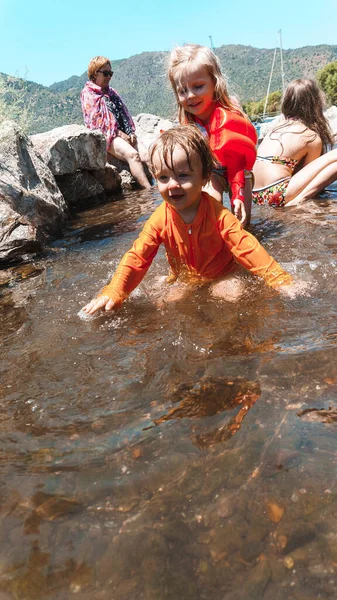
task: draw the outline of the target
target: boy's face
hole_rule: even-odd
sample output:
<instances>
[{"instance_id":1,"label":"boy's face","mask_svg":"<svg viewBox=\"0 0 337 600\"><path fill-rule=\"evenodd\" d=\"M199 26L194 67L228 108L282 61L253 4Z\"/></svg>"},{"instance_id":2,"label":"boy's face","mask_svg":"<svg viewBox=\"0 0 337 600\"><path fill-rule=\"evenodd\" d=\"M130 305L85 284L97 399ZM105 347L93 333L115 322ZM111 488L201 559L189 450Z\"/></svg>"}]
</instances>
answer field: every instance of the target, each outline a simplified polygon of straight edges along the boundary
<instances>
[{"instance_id":1,"label":"boy's face","mask_svg":"<svg viewBox=\"0 0 337 600\"><path fill-rule=\"evenodd\" d=\"M155 152L152 161L155 177L157 180L159 191L163 199L177 211L183 218L186 216L194 216L200 203L202 187L207 183L202 174L202 167L200 159L195 152L191 152L189 163L185 151L177 145L173 151L171 168L166 166L160 151Z\"/></svg>"}]
</instances>

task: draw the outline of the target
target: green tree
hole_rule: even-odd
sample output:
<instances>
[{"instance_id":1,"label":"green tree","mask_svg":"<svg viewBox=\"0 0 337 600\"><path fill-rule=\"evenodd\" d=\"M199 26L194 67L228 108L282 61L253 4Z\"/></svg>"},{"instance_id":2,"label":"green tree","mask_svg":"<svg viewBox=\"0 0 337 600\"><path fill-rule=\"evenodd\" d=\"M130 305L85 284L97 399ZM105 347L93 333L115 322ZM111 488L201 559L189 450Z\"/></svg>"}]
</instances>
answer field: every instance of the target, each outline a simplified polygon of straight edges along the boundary
<instances>
[{"instance_id":1,"label":"green tree","mask_svg":"<svg viewBox=\"0 0 337 600\"><path fill-rule=\"evenodd\" d=\"M317 73L317 80L320 86L325 93L328 101L332 105L337 104L337 61L325 65L326 66Z\"/></svg>"},{"instance_id":2,"label":"green tree","mask_svg":"<svg viewBox=\"0 0 337 600\"><path fill-rule=\"evenodd\" d=\"M30 109L30 104L27 100L25 86L25 81L0 74L0 124L6 120L14 120L24 131L28 131L32 124L34 119Z\"/></svg>"},{"instance_id":3,"label":"green tree","mask_svg":"<svg viewBox=\"0 0 337 600\"><path fill-rule=\"evenodd\" d=\"M267 112L271 114L275 114L280 112L281 106L281 101L282 95L281 91L276 91L269 94L267 106Z\"/></svg>"},{"instance_id":4,"label":"green tree","mask_svg":"<svg viewBox=\"0 0 337 600\"><path fill-rule=\"evenodd\" d=\"M266 97L265 97L259 101L250 101L243 104L243 108L247 115L254 121L263 115L264 108ZM281 91L276 91L269 94L266 109L266 114L270 115L274 115L280 112L281 100L282 95Z\"/></svg>"}]
</instances>

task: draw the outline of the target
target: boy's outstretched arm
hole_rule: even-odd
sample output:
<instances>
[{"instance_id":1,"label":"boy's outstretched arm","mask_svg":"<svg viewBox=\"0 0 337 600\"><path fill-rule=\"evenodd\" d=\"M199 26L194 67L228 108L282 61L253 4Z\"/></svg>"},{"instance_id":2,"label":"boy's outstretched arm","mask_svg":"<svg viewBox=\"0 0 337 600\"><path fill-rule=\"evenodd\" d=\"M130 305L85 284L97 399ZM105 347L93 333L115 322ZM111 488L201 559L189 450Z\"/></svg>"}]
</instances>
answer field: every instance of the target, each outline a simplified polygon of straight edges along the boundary
<instances>
[{"instance_id":1,"label":"boy's outstretched arm","mask_svg":"<svg viewBox=\"0 0 337 600\"><path fill-rule=\"evenodd\" d=\"M238 222L228 210L224 214L222 236L224 240L239 263L253 274L262 277L267 285L275 289L284 288L293 284L293 277L283 269L267 252L254 236L242 228Z\"/></svg>"},{"instance_id":2,"label":"boy's outstretched arm","mask_svg":"<svg viewBox=\"0 0 337 600\"><path fill-rule=\"evenodd\" d=\"M89 315L94 314L97 310L105 308L105 311L110 311L119 308L124 301L142 280L151 264L158 250L161 240L160 236L155 227L157 209L146 223L142 231L130 250L123 256L111 281L102 289L98 295L82 308L83 312Z\"/></svg>"},{"instance_id":3,"label":"boy's outstretched arm","mask_svg":"<svg viewBox=\"0 0 337 600\"><path fill-rule=\"evenodd\" d=\"M84 313L91 315L95 313L98 310L105 307L105 310L108 311L113 310L115 306L115 302L111 300L108 296L103 295L93 299L85 306L82 309Z\"/></svg>"}]
</instances>

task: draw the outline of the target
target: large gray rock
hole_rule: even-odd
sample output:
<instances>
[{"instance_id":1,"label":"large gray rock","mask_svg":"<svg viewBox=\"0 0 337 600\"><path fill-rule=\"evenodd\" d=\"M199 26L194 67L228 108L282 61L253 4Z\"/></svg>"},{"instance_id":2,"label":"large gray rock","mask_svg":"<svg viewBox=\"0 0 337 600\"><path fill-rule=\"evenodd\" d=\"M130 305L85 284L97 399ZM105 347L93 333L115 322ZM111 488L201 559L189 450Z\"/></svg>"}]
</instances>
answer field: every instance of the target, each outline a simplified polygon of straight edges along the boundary
<instances>
[{"instance_id":1,"label":"large gray rock","mask_svg":"<svg viewBox=\"0 0 337 600\"><path fill-rule=\"evenodd\" d=\"M167 119L164 119L158 116L146 113L141 113L134 117L133 117L136 127L136 135L147 148L157 139L160 134L160 132L171 128L175 125L173 122Z\"/></svg>"},{"instance_id":2,"label":"large gray rock","mask_svg":"<svg viewBox=\"0 0 337 600\"><path fill-rule=\"evenodd\" d=\"M79 210L86 208L90 205L96 204L102 202L106 202L108 198L105 193L103 186L87 171L77 171L76 173L63 175L57 177L57 183L68 205Z\"/></svg>"},{"instance_id":3,"label":"large gray rock","mask_svg":"<svg viewBox=\"0 0 337 600\"><path fill-rule=\"evenodd\" d=\"M121 180L121 185L123 190L130 190L132 189L135 182L134 178L133 177L130 172L126 169L122 169L120 172Z\"/></svg>"},{"instance_id":4,"label":"large gray rock","mask_svg":"<svg viewBox=\"0 0 337 600\"><path fill-rule=\"evenodd\" d=\"M54 175L59 175L72 174L79 170L95 170L104 168L106 160L106 143L104 135L99 131L96 130L92 131L81 125L72 124L56 128L41 134L32 135L30 138L35 148L41 155L44 161L48 166Z\"/></svg>"},{"instance_id":5,"label":"large gray rock","mask_svg":"<svg viewBox=\"0 0 337 600\"><path fill-rule=\"evenodd\" d=\"M259 141L261 141L269 132L274 127L278 124L282 122L284 119L283 115L278 115L272 119L262 123L260 127L259 136Z\"/></svg>"},{"instance_id":6,"label":"large gray rock","mask_svg":"<svg viewBox=\"0 0 337 600\"><path fill-rule=\"evenodd\" d=\"M104 169L88 171L77 171L73 174L67 174L60 176L55 176L58 185L69 207L79 210L85 209L92 205L99 203L107 202L111 198L111 194L121 191L121 183L122 179L116 168L111 165L106 164Z\"/></svg>"},{"instance_id":7,"label":"large gray rock","mask_svg":"<svg viewBox=\"0 0 337 600\"><path fill-rule=\"evenodd\" d=\"M107 162L104 169L94 170L91 173L94 178L100 183L105 191L110 194L116 192L120 191L121 187L121 176L118 171L117 168Z\"/></svg>"},{"instance_id":8,"label":"large gray rock","mask_svg":"<svg viewBox=\"0 0 337 600\"><path fill-rule=\"evenodd\" d=\"M337 106L331 106L330 108L325 111L325 115L329 122L330 127L336 139L337 139Z\"/></svg>"},{"instance_id":9,"label":"large gray rock","mask_svg":"<svg viewBox=\"0 0 337 600\"><path fill-rule=\"evenodd\" d=\"M67 206L52 174L20 127L13 122L7 121L0 125L0 262L20 259L23 255L37 252L43 249L49 237L55 237L61 233L68 211Z\"/></svg>"},{"instance_id":10,"label":"large gray rock","mask_svg":"<svg viewBox=\"0 0 337 600\"><path fill-rule=\"evenodd\" d=\"M42 250L44 244L45 238L41 232L36 228L23 216L18 214L8 205L0 201L0 262L9 262L24 258L31 254L34 254Z\"/></svg>"}]
</instances>

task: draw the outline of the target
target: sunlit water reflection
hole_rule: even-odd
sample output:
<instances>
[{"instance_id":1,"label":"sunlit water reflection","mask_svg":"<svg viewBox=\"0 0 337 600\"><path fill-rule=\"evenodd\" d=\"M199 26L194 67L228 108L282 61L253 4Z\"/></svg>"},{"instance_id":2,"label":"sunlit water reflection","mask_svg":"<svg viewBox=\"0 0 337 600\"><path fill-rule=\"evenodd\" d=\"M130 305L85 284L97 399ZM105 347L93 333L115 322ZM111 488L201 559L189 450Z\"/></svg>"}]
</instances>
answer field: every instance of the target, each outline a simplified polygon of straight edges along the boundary
<instances>
[{"instance_id":1,"label":"sunlit water reflection","mask_svg":"<svg viewBox=\"0 0 337 600\"><path fill-rule=\"evenodd\" d=\"M139 288L117 313L81 321L77 312L108 279L159 200L157 193L134 192L121 201L87 211L74 219L65 237L53 245L51 251L24 271L19 269L7 276L11 281L3 286L1 308L1 531L0 600L29 599L67 600L74 593L79 600L187 599L228 600L337 598L337 489L336 484L337 354L336 293L337 231L337 189L333 187L321 198L303 207L284 210L254 209L252 231L285 267L307 286L307 292L293 299L280 296L250 276L245 274L246 294L237 305L210 298L207 288L196 289L176 303L164 302L169 288L162 280L168 269L162 250Z\"/></svg>"}]
</instances>

